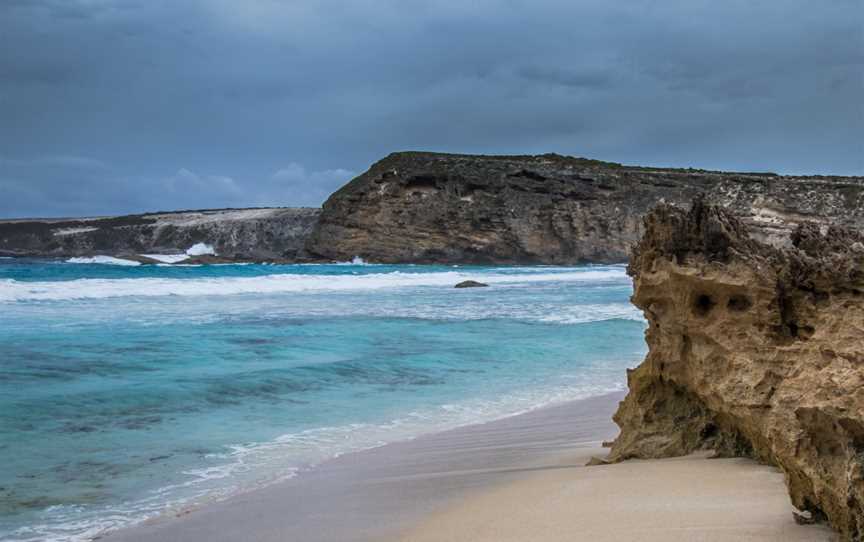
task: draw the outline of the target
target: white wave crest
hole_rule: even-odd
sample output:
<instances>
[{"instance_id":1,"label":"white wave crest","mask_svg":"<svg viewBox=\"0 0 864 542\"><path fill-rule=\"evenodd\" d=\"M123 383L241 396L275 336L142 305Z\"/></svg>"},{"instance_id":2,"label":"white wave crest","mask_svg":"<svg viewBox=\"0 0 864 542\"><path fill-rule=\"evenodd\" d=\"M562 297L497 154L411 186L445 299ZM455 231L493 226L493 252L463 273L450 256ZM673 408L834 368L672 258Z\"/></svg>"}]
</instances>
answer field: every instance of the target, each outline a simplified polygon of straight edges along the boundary
<instances>
[{"instance_id":1,"label":"white wave crest","mask_svg":"<svg viewBox=\"0 0 864 542\"><path fill-rule=\"evenodd\" d=\"M414 287L451 287L461 281L471 279L494 285L510 285L529 283L588 281L607 281L624 282L628 280L623 270L607 269L536 273L512 274L447 272L433 273L406 273L398 272L357 275L328 275L278 274L255 277L231 277L180 279L170 278L102 279L80 279L68 281L30 282L10 279L0 280L0 302L39 301L85 299L99 299L130 296L141 297L168 296L215 296L245 294L273 294L314 291L351 291ZM454 295L471 295L465 291L453 290Z\"/></svg>"},{"instance_id":2,"label":"white wave crest","mask_svg":"<svg viewBox=\"0 0 864 542\"><path fill-rule=\"evenodd\" d=\"M337 262L331 265L348 266L363 266L374 265L367 262L360 256L355 256L352 260L343 262ZM318 265L317 263L312 265Z\"/></svg>"},{"instance_id":3,"label":"white wave crest","mask_svg":"<svg viewBox=\"0 0 864 542\"><path fill-rule=\"evenodd\" d=\"M189 256L215 255L215 250L213 246L203 243L196 243L185 252Z\"/></svg>"},{"instance_id":4,"label":"white wave crest","mask_svg":"<svg viewBox=\"0 0 864 542\"><path fill-rule=\"evenodd\" d=\"M100 264L113 265L136 266L140 265L140 262L102 255L98 255L93 257L76 257L65 260L69 263L82 264Z\"/></svg>"},{"instance_id":5,"label":"white wave crest","mask_svg":"<svg viewBox=\"0 0 864 542\"><path fill-rule=\"evenodd\" d=\"M466 400L415 410L389 420L376 423L349 423L284 434L269 441L240 443L226 446L225 453L206 455L207 459L218 464L183 470L184 479L145 494L140 499L127 501L82 515L83 507L62 505L52 508L53 521L20 528L14 534L20 542L84 542L103 536L107 531L131 527L170 513L181 513L209 503L217 502L286 480L329 459L356 452L414 439L420 436L506 418L543 408L623 390L623 384L618 381L604 380L589 382L584 378L575 378L568 382L504 394L495 398Z\"/></svg>"}]
</instances>

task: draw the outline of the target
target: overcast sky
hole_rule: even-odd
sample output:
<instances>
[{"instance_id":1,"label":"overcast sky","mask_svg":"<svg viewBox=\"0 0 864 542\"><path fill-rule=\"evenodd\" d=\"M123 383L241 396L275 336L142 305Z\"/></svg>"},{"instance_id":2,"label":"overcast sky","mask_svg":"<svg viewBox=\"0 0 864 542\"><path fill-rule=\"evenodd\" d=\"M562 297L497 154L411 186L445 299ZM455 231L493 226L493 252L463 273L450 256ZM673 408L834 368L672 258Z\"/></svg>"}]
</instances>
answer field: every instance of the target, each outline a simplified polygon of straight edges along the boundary
<instances>
[{"instance_id":1,"label":"overcast sky","mask_svg":"<svg viewBox=\"0 0 864 542\"><path fill-rule=\"evenodd\" d=\"M62 216L230 206L319 205L330 192L391 151L412 149L472 153L559 153L637 164L804 173L864 174L864 8L863 0L624 0L187 0L0 0L0 216Z\"/></svg>"}]
</instances>

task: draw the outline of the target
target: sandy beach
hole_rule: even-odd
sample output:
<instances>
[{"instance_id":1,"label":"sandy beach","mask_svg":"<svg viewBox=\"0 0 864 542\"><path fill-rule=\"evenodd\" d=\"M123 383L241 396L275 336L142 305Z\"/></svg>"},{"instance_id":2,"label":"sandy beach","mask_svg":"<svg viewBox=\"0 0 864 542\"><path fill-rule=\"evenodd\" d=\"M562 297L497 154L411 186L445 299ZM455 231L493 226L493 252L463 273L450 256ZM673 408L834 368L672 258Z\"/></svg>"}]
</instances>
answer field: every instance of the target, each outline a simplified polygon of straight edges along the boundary
<instances>
[{"instance_id":1,"label":"sandy beach","mask_svg":"<svg viewBox=\"0 0 864 542\"><path fill-rule=\"evenodd\" d=\"M107 535L106 540L129 542L199 541L216 542L242 541L361 542L393 539L430 517L469 497L522 478L528 473L546 469L563 467L562 458L597 449L601 441L616 434L610 415L623 394L616 393L537 410L490 423L468 426L338 457L287 481L194 510L152 520L138 526Z\"/></svg>"},{"instance_id":2,"label":"sandy beach","mask_svg":"<svg viewBox=\"0 0 864 542\"><path fill-rule=\"evenodd\" d=\"M540 542L637 540L646 542L691 541L719 542L746 541L827 541L835 539L826 527L797 525L793 520L782 477L776 469L744 459L709 459L707 454L663 460L635 461L606 466L584 467L576 466L600 450L587 450L570 458L561 468L543 471L460 502L444 512L427 518L415 528L395 539L401 542L482 542L535 541Z\"/></svg>"},{"instance_id":3,"label":"sandy beach","mask_svg":"<svg viewBox=\"0 0 864 542\"><path fill-rule=\"evenodd\" d=\"M336 458L291 480L221 502L152 521L105 537L109 541L274 541L322 542L363 541L514 541L603 540L810 541L831 540L831 532L821 527L795 525L779 470L742 459L711 459L701 456L655 461L633 461L615 465L584 467L590 457L606 453L599 443L617 432L610 416L622 394L618 393L538 410L491 423L469 426Z\"/></svg>"}]
</instances>

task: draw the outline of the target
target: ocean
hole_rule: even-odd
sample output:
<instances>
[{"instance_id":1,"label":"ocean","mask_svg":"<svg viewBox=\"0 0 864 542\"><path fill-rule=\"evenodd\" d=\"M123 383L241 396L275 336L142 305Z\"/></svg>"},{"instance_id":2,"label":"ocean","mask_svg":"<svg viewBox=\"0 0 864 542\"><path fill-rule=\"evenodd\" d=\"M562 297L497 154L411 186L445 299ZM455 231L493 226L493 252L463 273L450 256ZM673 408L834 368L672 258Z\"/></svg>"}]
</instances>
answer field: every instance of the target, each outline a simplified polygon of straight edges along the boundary
<instances>
[{"instance_id":1,"label":"ocean","mask_svg":"<svg viewBox=\"0 0 864 542\"><path fill-rule=\"evenodd\" d=\"M507 417L545 406L625 389L627 368L636 366L645 354L643 317L629 302L632 288L623 266L545 267L499 267L341 264L325 265L134 266L105 257L71 262L0 258L0 540L78 541L161 514L214 501L293 477L329 458L452 428ZM470 279L490 284L489 288L453 289L455 283Z\"/></svg>"}]
</instances>

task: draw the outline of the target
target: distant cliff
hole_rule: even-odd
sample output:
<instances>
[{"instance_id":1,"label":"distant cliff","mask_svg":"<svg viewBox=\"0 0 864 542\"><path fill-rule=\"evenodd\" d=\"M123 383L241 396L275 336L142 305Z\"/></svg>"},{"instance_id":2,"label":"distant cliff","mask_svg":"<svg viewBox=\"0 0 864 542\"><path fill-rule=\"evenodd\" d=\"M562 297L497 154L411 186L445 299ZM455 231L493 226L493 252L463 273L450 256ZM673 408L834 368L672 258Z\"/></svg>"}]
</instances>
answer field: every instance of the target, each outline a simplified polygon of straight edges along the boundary
<instances>
[{"instance_id":1,"label":"distant cliff","mask_svg":"<svg viewBox=\"0 0 864 542\"><path fill-rule=\"evenodd\" d=\"M642 216L659 201L685 206L700 192L740 217L760 239L782 243L797 224L811 220L856 226L864 225L864 179L857 177L787 177L764 173L728 173L697 170L645 168L550 154L537 156L479 156L413 152L393 153L333 194L320 209L256 209L176 212L93 219L0 221L0 254L54 256L58 257L183 251L199 241L214 246L221 259L307 261L346 261L358 256L370 262L417 263L529 263L558 264L623 262L642 233Z\"/></svg>"},{"instance_id":2,"label":"distant cliff","mask_svg":"<svg viewBox=\"0 0 864 542\"><path fill-rule=\"evenodd\" d=\"M642 168L556 155L526 156L478 156L409 152L391 154L332 195L324 205L320 220L306 246L310 256L343 261L357 255L370 261L397 262L522 263L568 264L584 262L625 262L631 246L641 237L642 216L659 201L687 205L698 192L707 192L712 200L738 214L764 237L780 241L800 221L830 219L838 223L857 225L864 223L864 179L833 177L786 177L769 174L726 173L697 170Z\"/></svg>"},{"instance_id":3,"label":"distant cliff","mask_svg":"<svg viewBox=\"0 0 864 542\"><path fill-rule=\"evenodd\" d=\"M192 211L101 218L0 221L0 254L67 257L72 256L113 255L181 252L197 243L205 243L214 247L218 254L228 259L247 260L294 259L301 250L317 220L320 210L304 208L276 208L272 209L260 209Z\"/></svg>"},{"instance_id":4,"label":"distant cliff","mask_svg":"<svg viewBox=\"0 0 864 542\"><path fill-rule=\"evenodd\" d=\"M848 541L864 540L864 290L864 235L854 230L808 224L796 229L782 249L754 240L744 223L728 212L697 200L689 212L663 204L645 218L646 232L635 251L628 270L634 281L633 302L643 310L650 325L645 337L650 350L642 365L628 373L629 393L614 417L622 432L611 448L610 461L683 455L699 449L712 449L723 455L747 455L775 465L783 471L794 505L810 514L808 520L827 520Z\"/></svg>"}]
</instances>

